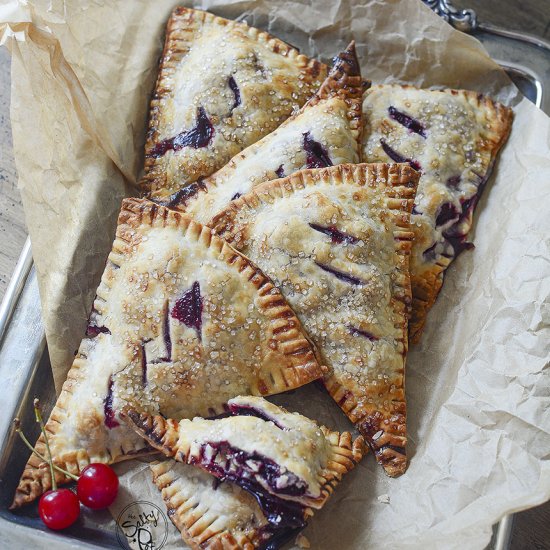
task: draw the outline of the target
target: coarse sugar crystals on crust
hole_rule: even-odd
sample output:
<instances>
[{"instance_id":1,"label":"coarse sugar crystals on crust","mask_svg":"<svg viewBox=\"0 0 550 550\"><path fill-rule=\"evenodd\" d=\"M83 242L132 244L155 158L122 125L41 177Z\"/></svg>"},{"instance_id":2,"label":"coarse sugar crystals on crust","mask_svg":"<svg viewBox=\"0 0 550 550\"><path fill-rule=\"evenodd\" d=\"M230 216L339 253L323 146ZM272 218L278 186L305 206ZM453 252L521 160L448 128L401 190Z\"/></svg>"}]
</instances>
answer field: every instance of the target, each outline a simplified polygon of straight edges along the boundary
<instances>
[{"instance_id":1,"label":"coarse sugar crystals on crust","mask_svg":"<svg viewBox=\"0 0 550 550\"><path fill-rule=\"evenodd\" d=\"M126 199L123 203L115 240L97 294L87 331L47 425L54 462L75 474L90 462L111 463L150 451L145 442L121 421L119 414L122 407L132 405L153 413L178 418L222 413L229 398L241 394L267 395L292 389L320 377L322 372L298 320L280 293L257 267L212 232L183 214L171 211L148 200ZM32 455L24 471L14 499L14 508L32 500L51 487L49 471L37 456ZM41 437L35 447L44 455L44 442ZM58 481L66 481L61 474Z\"/></svg>"},{"instance_id":2,"label":"coarse sugar crystals on crust","mask_svg":"<svg viewBox=\"0 0 550 550\"><path fill-rule=\"evenodd\" d=\"M330 369L324 381L332 397L360 430L389 475L398 475L406 469L406 413L404 387L404 371L407 348L407 316L411 298L408 265L412 236L409 220L419 174L408 165L362 164L301 171L286 178L262 184L249 194L235 200L208 223L215 231L259 265L274 281L293 308L316 347L320 362Z\"/></svg>"},{"instance_id":3,"label":"coarse sugar crystals on crust","mask_svg":"<svg viewBox=\"0 0 550 550\"><path fill-rule=\"evenodd\" d=\"M474 246L467 239L472 224L473 212L492 170L497 154L509 135L513 115L512 110L478 93L464 90L428 90L396 85L378 85L367 91L363 105L364 123L363 162L409 162L411 166L421 172L421 176L412 217L412 225L415 236L411 256L411 276L413 299L412 315L409 326L411 342L419 341L429 311L435 301L443 283L445 271L451 262L464 250Z\"/></svg>"},{"instance_id":4,"label":"coarse sugar crystals on crust","mask_svg":"<svg viewBox=\"0 0 550 550\"><path fill-rule=\"evenodd\" d=\"M231 21L200 10L178 7L173 12L168 22L157 82L151 102L149 128L145 150L145 174L141 183L144 192L152 197L163 198L192 183L211 174L225 164L232 157L276 128L311 97L327 74L327 66L300 53L296 49L264 32L249 26L244 22Z\"/></svg>"},{"instance_id":5,"label":"coarse sugar crystals on crust","mask_svg":"<svg viewBox=\"0 0 550 550\"><path fill-rule=\"evenodd\" d=\"M290 174L301 169L359 162L361 151L361 137L362 131L361 106L364 89L370 84L362 80L353 41L345 51L337 56L329 75L318 91L299 112L295 114L273 132L235 156L228 164L208 178L198 181L166 199L163 203L170 207L187 213L203 224L233 199L248 192L255 186L267 181Z\"/></svg>"}]
</instances>

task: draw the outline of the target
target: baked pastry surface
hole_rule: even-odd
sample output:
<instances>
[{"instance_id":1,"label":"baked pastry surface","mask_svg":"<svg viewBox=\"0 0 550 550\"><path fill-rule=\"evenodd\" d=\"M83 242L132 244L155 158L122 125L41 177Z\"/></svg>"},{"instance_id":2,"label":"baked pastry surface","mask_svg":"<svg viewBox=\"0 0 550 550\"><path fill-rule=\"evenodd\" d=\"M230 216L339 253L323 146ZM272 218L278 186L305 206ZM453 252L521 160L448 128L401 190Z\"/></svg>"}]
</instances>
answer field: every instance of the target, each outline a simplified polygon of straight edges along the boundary
<instances>
[{"instance_id":1,"label":"baked pastry surface","mask_svg":"<svg viewBox=\"0 0 550 550\"><path fill-rule=\"evenodd\" d=\"M292 389L320 377L322 372L298 320L278 290L257 267L206 228L182 214L171 211L148 200L126 199L123 203L115 240L97 294L87 331L56 405L46 426L54 461L75 474L90 462L117 462L150 450L142 439L120 421L119 412L125 406L178 418L222 413L229 398L242 394L268 395ZM14 498L14 507L29 502L51 487L49 471L38 457L31 455ZM44 440L40 438L35 448L44 456Z\"/></svg>"},{"instance_id":2,"label":"baked pastry surface","mask_svg":"<svg viewBox=\"0 0 550 550\"><path fill-rule=\"evenodd\" d=\"M145 150L145 174L141 183L143 191L153 197L164 197L199 179L208 176L224 165L236 154L276 128L311 97L327 74L327 67L318 61L310 59L282 41L244 23L221 18L207 12L181 7L177 7L168 21L165 44L155 90L151 101L149 127Z\"/></svg>"},{"instance_id":3,"label":"baked pastry surface","mask_svg":"<svg viewBox=\"0 0 550 550\"><path fill-rule=\"evenodd\" d=\"M203 224L233 199L248 192L255 186L263 182L288 175L300 169L359 162L361 151L361 136L362 130L361 105L365 83L361 78L354 43L338 56L328 77L318 91L299 112L294 115L273 132L237 155L225 166L214 174L183 189L163 202L168 206L187 213Z\"/></svg>"},{"instance_id":4,"label":"baked pastry surface","mask_svg":"<svg viewBox=\"0 0 550 550\"><path fill-rule=\"evenodd\" d=\"M341 408L356 425L389 475L398 475L406 469L406 412L404 388L404 371L407 348L407 315L411 298L408 265L412 236L409 220L419 175L409 165L362 164L301 171L286 178L262 184L246 195L234 201L208 223L215 231L262 268L272 279L292 306L315 345L320 361L329 371L324 380L327 389Z\"/></svg>"},{"instance_id":5,"label":"baked pastry surface","mask_svg":"<svg viewBox=\"0 0 550 550\"><path fill-rule=\"evenodd\" d=\"M415 237L411 257L411 273L413 305L409 329L412 343L419 340L429 310L433 305L442 286L445 270L460 252L473 246L467 239L472 223L473 212L492 170L497 153L509 135L513 113L510 109L477 93L463 90L422 90L410 86L378 85L367 91L363 105L364 123L363 162L408 162L421 173L412 219L412 225Z\"/></svg>"}]
</instances>

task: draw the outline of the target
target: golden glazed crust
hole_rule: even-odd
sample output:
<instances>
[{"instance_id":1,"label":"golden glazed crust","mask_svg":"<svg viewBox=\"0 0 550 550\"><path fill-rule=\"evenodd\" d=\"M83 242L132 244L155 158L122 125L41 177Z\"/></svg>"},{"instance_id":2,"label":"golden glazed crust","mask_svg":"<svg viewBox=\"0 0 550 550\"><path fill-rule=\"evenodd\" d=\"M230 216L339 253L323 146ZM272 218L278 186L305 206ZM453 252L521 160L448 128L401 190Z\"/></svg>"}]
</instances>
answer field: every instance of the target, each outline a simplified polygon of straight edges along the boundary
<instances>
[{"instance_id":1,"label":"golden glazed crust","mask_svg":"<svg viewBox=\"0 0 550 550\"><path fill-rule=\"evenodd\" d=\"M238 397L227 402L230 408L234 406L245 408L247 412L225 418L210 420L199 418L177 421L126 409L122 416L131 427L153 447L179 462L197 466L220 478L226 479L236 470L231 463L235 454L248 456L240 467L245 468L256 460L271 461L281 470L276 483L268 484L253 474L259 470L252 464L248 473L241 473L239 478L254 479L269 493L283 500L296 502L317 509L322 507L344 474L350 471L364 454L364 442L362 436L353 441L350 432L337 433L297 413L289 413L259 397ZM293 483L303 483L305 493L299 495L290 490ZM228 445L232 450L224 451ZM257 417L252 411L260 412Z\"/></svg>"},{"instance_id":2,"label":"golden glazed crust","mask_svg":"<svg viewBox=\"0 0 550 550\"><path fill-rule=\"evenodd\" d=\"M299 172L287 178L263 184L250 193L234 201L209 223L216 232L263 268L272 279L292 306L316 346L320 362L330 369L324 381L330 394L362 433L389 475L398 475L406 469L405 445L406 441L404 380L404 369L407 350L407 311L411 301L408 260L412 237L409 221L419 175L407 165L372 164L368 165L346 165Z\"/></svg>"},{"instance_id":3,"label":"golden glazed crust","mask_svg":"<svg viewBox=\"0 0 550 550\"><path fill-rule=\"evenodd\" d=\"M309 99L326 76L328 67L318 61L310 59L282 41L244 23L221 18L207 12L181 7L177 7L173 12L168 22L164 49L161 58L158 78L151 102L149 128L145 150L145 174L141 183L143 191L153 197L162 197L175 192L186 185L211 174L241 150L271 132ZM207 145L200 147L185 146L176 151L169 147L166 151L162 144L194 126L199 108L204 109L205 119L212 125L213 133Z\"/></svg>"},{"instance_id":4,"label":"golden glazed crust","mask_svg":"<svg viewBox=\"0 0 550 550\"><path fill-rule=\"evenodd\" d=\"M409 325L409 337L411 342L419 341L428 311L433 305L442 286L445 271L454 258L464 249L471 248L467 236L472 224L473 211L493 167L497 154L509 135L513 115L512 110L478 93L464 90L422 90L410 86L381 85L372 87L366 94L363 106L365 129L362 159L366 162L386 161L398 155L422 172L412 218L412 225L415 235L411 257L411 277L413 297L412 315Z\"/></svg>"},{"instance_id":5,"label":"golden glazed crust","mask_svg":"<svg viewBox=\"0 0 550 550\"><path fill-rule=\"evenodd\" d=\"M250 191L254 186L304 168L360 162L362 129L361 106L364 89L371 84L362 81L353 41L348 48L338 56L329 75L315 96L310 99L303 108L270 134L237 155L225 166L208 178L194 183L168 199L165 204L170 207L187 213L200 222L204 223L233 199Z\"/></svg>"},{"instance_id":6,"label":"golden glazed crust","mask_svg":"<svg viewBox=\"0 0 550 550\"><path fill-rule=\"evenodd\" d=\"M298 320L280 293L258 268L206 228L186 216L144 200L126 199L123 203L115 240L95 300L87 337L83 340L57 403L46 426L55 463L75 474L90 462L116 462L150 450L139 436L119 421L118 410L127 405L177 418L221 413L228 399L239 394L267 395L292 389L320 377L322 372ZM25 469L14 499L14 508L31 501L50 488L49 469L33 454ZM42 455L45 451L42 437L35 446Z\"/></svg>"}]
</instances>

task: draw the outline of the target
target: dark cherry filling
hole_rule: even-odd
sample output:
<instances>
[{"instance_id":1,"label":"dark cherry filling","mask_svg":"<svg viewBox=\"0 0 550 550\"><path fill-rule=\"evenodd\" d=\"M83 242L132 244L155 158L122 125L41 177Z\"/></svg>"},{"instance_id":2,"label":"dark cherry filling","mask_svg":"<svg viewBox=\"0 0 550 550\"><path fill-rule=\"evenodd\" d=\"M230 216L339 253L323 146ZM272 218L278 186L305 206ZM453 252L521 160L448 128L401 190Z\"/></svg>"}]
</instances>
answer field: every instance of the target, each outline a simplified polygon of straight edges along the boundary
<instances>
[{"instance_id":1,"label":"dark cherry filling","mask_svg":"<svg viewBox=\"0 0 550 550\"><path fill-rule=\"evenodd\" d=\"M359 239L351 235L345 233L337 229L336 226L332 226L324 227L320 225L312 223L309 223L309 226L313 229L326 235L329 236L334 244L340 244L344 243L351 244L355 244L359 242Z\"/></svg>"},{"instance_id":2,"label":"dark cherry filling","mask_svg":"<svg viewBox=\"0 0 550 550\"><path fill-rule=\"evenodd\" d=\"M282 178L285 176L283 163L275 170L275 172L278 178Z\"/></svg>"},{"instance_id":3,"label":"dark cherry filling","mask_svg":"<svg viewBox=\"0 0 550 550\"><path fill-rule=\"evenodd\" d=\"M285 430L285 428L279 424L276 420L271 417L264 412L254 407L250 406L241 405L235 404L229 404L229 411L228 411L231 416L253 416L263 420L267 422L271 422L281 430Z\"/></svg>"},{"instance_id":4,"label":"dark cherry filling","mask_svg":"<svg viewBox=\"0 0 550 550\"><path fill-rule=\"evenodd\" d=\"M456 176L452 176L447 179L446 184L447 186L453 189L457 189L461 181L461 176L459 175L454 175Z\"/></svg>"},{"instance_id":5,"label":"dark cherry filling","mask_svg":"<svg viewBox=\"0 0 550 550\"><path fill-rule=\"evenodd\" d=\"M171 138L166 139L156 144L148 155L157 158L163 156L168 150L178 151L185 147L189 147L197 149L208 146L214 135L214 128L203 107L199 107L197 114L197 118L195 126L188 130L182 132Z\"/></svg>"},{"instance_id":6,"label":"dark cherry filling","mask_svg":"<svg viewBox=\"0 0 550 550\"><path fill-rule=\"evenodd\" d=\"M398 163L409 163L412 168L418 171L421 171L421 167L419 163L412 159L407 158L393 149L384 139L380 139L381 146L386 154L393 160Z\"/></svg>"},{"instance_id":7,"label":"dark cherry filling","mask_svg":"<svg viewBox=\"0 0 550 550\"><path fill-rule=\"evenodd\" d=\"M107 334L111 334L110 330L107 327L103 326L98 326L90 324L87 327L86 332L86 336L90 338L94 338L96 337L101 333Z\"/></svg>"},{"instance_id":8,"label":"dark cherry filling","mask_svg":"<svg viewBox=\"0 0 550 550\"><path fill-rule=\"evenodd\" d=\"M423 257L425 261L435 261L436 257L436 254L435 249L438 243L434 243L434 244L423 252Z\"/></svg>"},{"instance_id":9,"label":"dark cherry filling","mask_svg":"<svg viewBox=\"0 0 550 550\"><path fill-rule=\"evenodd\" d=\"M391 106L388 108L390 118L391 118L400 124L404 126L412 132L419 134L421 137L426 138L426 129L424 125L420 122L412 117L398 110L395 107Z\"/></svg>"},{"instance_id":10,"label":"dark cherry filling","mask_svg":"<svg viewBox=\"0 0 550 550\"><path fill-rule=\"evenodd\" d=\"M358 335L366 338L371 341L377 341L380 339L372 334L372 333L359 329L356 327L350 325L347 327L351 334L355 336L356 335Z\"/></svg>"},{"instance_id":11,"label":"dark cherry filling","mask_svg":"<svg viewBox=\"0 0 550 550\"><path fill-rule=\"evenodd\" d=\"M232 201L237 199L242 196L242 194L238 192L234 194L231 198Z\"/></svg>"},{"instance_id":12,"label":"dark cherry filling","mask_svg":"<svg viewBox=\"0 0 550 550\"><path fill-rule=\"evenodd\" d=\"M354 276L340 271L335 269L330 266L316 262L314 263L323 270L334 275L338 279L344 282L355 285L362 285L363 281Z\"/></svg>"},{"instance_id":13,"label":"dark cherry filling","mask_svg":"<svg viewBox=\"0 0 550 550\"><path fill-rule=\"evenodd\" d=\"M439 208L436 220L436 227L448 224L449 222L459 220L459 213L454 204L450 203L445 203Z\"/></svg>"},{"instance_id":14,"label":"dark cherry filling","mask_svg":"<svg viewBox=\"0 0 550 550\"><path fill-rule=\"evenodd\" d=\"M177 300L171 312L171 316L181 322L190 328L194 328L197 332L197 336L201 341L202 315L203 302L200 292L200 285L196 280L190 289L185 292L181 298Z\"/></svg>"},{"instance_id":15,"label":"dark cherry filling","mask_svg":"<svg viewBox=\"0 0 550 550\"><path fill-rule=\"evenodd\" d=\"M474 244L466 241L467 235L460 230L460 226L467 220L471 220L474 210L479 198L479 193L462 202L462 210L456 222L442 234L447 241L453 248L455 258L464 250L468 250L474 248Z\"/></svg>"},{"instance_id":16,"label":"dark cherry filling","mask_svg":"<svg viewBox=\"0 0 550 550\"><path fill-rule=\"evenodd\" d=\"M112 375L109 377L107 394L104 400L104 422L107 428L111 429L120 426L118 422L115 418L115 413L113 407L113 391L114 381Z\"/></svg>"},{"instance_id":17,"label":"dark cherry filling","mask_svg":"<svg viewBox=\"0 0 550 550\"><path fill-rule=\"evenodd\" d=\"M141 358L142 380L142 384L145 385L147 384L147 363L146 350L144 345L145 341L141 345Z\"/></svg>"},{"instance_id":18,"label":"dark cherry filling","mask_svg":"<svg viewBox=\"0 0 550 550\"><path fill-rule=\"evenodd\" d=\"M163 337L166 349L166 356L160 360L171 361L172 347L170 332L170 315L169 306L167 302L165 309L165 313L163 323Z\"/></svg>"},{"instance_id":19,"label":"dark cherry filling","mask_svg":"<svg viewBox=\"0 0 550 550\"><path fill-rule=\"evenodd\" d=\"M152 201L168 208L174 208L180 204L187 205L187 201L191 198L197 195L199 191L206 191L206 187L201 178L195 182L186 186L168 197L165 201L152 199L154 200Z\"/></svg>"},{"instance_id":20,"label":"dark cherry filling","mask_svg":"<svg viewBox=\"0 0 550 550\"><path fill-rule=\"evenodd\" d=\"M303 135L303 147L306 152L306 164L307 168L320 168L334 165L333 164L326 150L323 145L312 138L310 132L305 132Z\"/></svg>"},{"instance_id":21,"label":"dark cherry filling","mask_svg":"<svg viewBox=\"0 0 550 550\"><path fill-rule=\"evenodd\" d=\"M240 90L233 76L229 76L228 84L230 88L234 95L234 103L232 107L231 108L231 112L237 107L241 104L241 99Z\"/></svg>"}]
</instances>

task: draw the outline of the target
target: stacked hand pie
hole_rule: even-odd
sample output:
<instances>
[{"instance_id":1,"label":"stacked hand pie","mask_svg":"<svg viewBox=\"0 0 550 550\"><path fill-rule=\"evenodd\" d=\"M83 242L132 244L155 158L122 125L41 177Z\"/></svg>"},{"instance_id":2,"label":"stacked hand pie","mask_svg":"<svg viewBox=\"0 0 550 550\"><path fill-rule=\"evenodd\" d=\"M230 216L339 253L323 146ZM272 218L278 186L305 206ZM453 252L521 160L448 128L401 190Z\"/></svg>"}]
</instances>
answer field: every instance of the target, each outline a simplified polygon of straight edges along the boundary
<instances>
[{"instance_id":1,"label":"stacked hand pie","mask_svg":"<svg viewBox=\"0 0 550 550\"><path fill-rule=\"evenodd\" d=\"M409 341L418 342L427 315L441 287L445 270L460 252L473 246L468 240L474 210L511 125L512 110L475 92L451 90L426 90L394 85L373 86L362 78L353 42L335 58L331 69L265 32L200 11L177 7L169 21L158 79L151 103L141 198L123 201L115 239L97 294L85 336L46 427L55 464L76 475L90 462L112 463L160 451L162 459L151 466L153 477L184 540L193 548L276 548L297 534L369 448L390 477L406 471L405 363ZM360 434L339 433L267 402L264 397L296 388L319 379ZM49 469L33 454L24 469L12 508L31 502L52 486ZM35 448L43 456L45 441L40 437Z\"/></svg>"}]
</instances>

